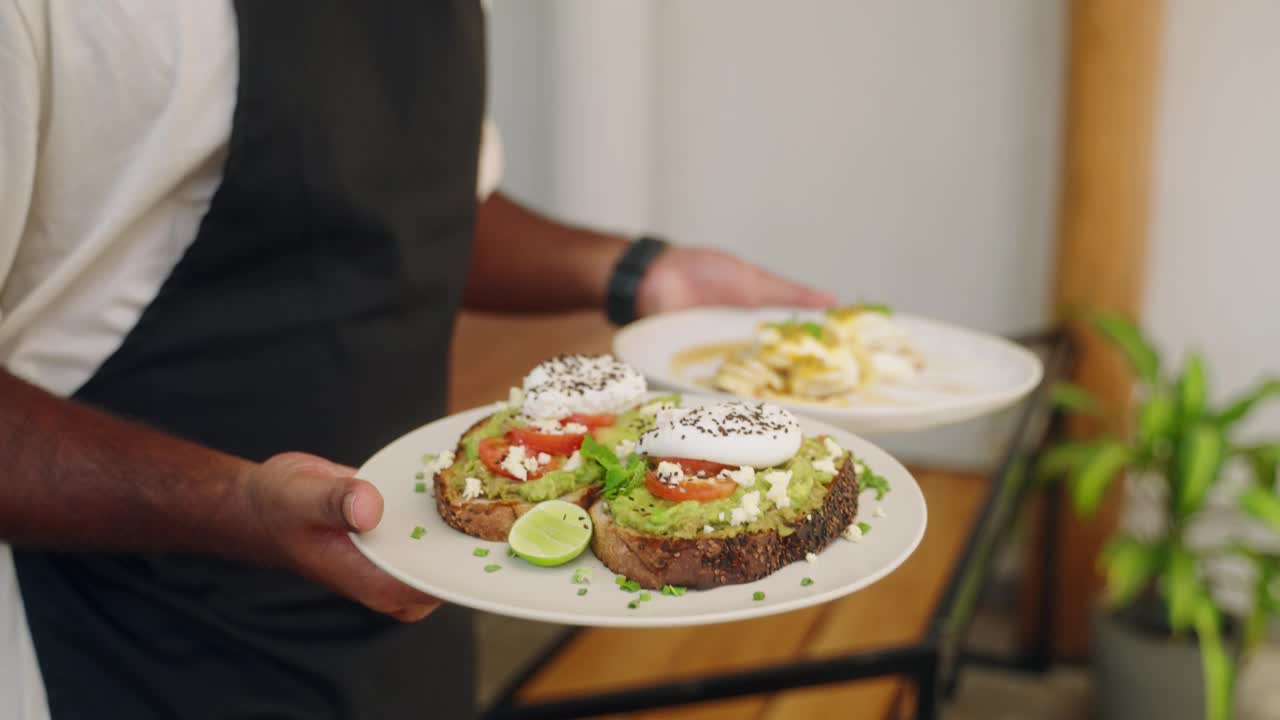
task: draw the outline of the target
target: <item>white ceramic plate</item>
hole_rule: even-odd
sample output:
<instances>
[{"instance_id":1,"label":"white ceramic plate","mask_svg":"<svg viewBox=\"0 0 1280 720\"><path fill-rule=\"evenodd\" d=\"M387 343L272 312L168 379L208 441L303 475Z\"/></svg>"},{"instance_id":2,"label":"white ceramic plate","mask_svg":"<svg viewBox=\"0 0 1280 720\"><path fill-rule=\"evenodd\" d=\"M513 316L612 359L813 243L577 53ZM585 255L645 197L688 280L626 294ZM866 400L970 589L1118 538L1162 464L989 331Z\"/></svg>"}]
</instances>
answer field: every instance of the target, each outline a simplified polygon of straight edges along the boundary
<instances>
[{"instance_id":1,"label":"white ceramic plate","mask_svg":"<svg viewBox=\"0 0 1280 720\"><path fill-rule=\"evenodd\" d=\"M356 546L379 567L404 582L445 601L512 617L574 625L643 627L710 624L774 614L826 602L867 587L899 566L916 548L926 527L926 508L921 491L909 472L885 452L864 440L825 425L800 418L805 434L830 434L888 480L892 489L879 503L870 489L860 497L859 519L873 528L859 543L838 539L818 556L817 563L797 562L760 581L671 597L652 592L652 599L631 610L627 605L637 594L620 591L611 572L588 550L567 565L543 569L507 555L505 543L481 541L448 527L436 511L432 494L413 491L423 455L454 448L462 432L494 407L474 409L428 424L401 437L372 457L359 471L359 476L374 483L385 496L384 518L375 530L352 536ZM588 593L580 597L571 579L579 566L592 571ZM417 525L426 529L419 540L410 536ZM686 396L683 405L691 406L705 400ZM473 556L475 548L488 548L488 557ZM502 568L489 574L483 570L490 563ZM766 593L762 601L752 599L756 590ZM805 576L815 580L809 587L800 585ZM877 505L883 508L885 517L874 517Z\"/></svg>"},{"instance_id":2,"label":"white ceramic plate","mask_svg":"<svg viewBox=\"0 0 1280 720\"><path fill-rule=\"evenodd\" d=\"M918 430L962 421L999 410L1021 399L1039 383L1044 369L1038 357L1028 349L1002 338L919 317L895 312L894 317L926 360L926 368L912 384L878 384L868 394L853 396L847 405L838 406L787 400L778 404L852 432L869 434ZM785 309L700 308L645 318L625 327L615 335L613 354L645 375L651 388L727 396L699 382L713 375L721 360L714 357L694 363L677 363L680 354L703 346L750 341L759 323L792 319L818 319L818 313Z\"/></svg>"}]
</instances>

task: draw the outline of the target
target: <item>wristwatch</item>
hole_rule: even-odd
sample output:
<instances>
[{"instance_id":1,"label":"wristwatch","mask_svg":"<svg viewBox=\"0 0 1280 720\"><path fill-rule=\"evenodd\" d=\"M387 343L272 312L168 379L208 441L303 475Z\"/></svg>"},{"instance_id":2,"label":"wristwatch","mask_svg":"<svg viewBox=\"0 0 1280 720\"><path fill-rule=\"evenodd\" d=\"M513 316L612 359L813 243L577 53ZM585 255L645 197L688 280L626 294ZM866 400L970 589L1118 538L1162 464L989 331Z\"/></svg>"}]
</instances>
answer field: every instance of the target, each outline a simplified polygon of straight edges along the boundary
<instances>
[{"instance_id":1,"label":"wristwatch","mask_svg":"<svg viewBox=\"0 0 1280 720\"><path fill-rule=\"evenodd\" d=\"M636 297L638 288L645 273L652 263L669 245L664 239L647 235L638 238L631 243L614 266L607 288L605 311L608 320L615 325L624 325L636 319Z\"/></svg>"}]
</instances>

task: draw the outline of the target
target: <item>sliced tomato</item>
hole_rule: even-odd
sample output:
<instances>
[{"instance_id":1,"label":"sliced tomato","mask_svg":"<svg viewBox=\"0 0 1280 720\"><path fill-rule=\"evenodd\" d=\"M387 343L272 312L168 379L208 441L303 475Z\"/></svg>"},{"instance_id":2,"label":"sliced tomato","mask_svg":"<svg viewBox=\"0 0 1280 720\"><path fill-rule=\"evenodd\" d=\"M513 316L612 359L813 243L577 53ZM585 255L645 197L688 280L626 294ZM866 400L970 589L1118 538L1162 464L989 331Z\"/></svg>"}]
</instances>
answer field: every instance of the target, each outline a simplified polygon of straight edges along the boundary
<instances>
[{"instance_id":1,"label":"sliced tomato","mask_svg":"<svg viewBox=\"0 0 1280 720\"><path fill-rule=\"evenodd\" d=\"M727 497L735 491L737 484L731 480L725 479L688 479L678 485L669 485L658 480L655 472L651 471L646 474L646 487L656 497L678 502L689 500L701 502L709 502Z\"/></svg>"},{"instance_id":2,"label":"sliced tomato","mask_svg":"<svg viewBox=\"0 0 1280 720\"><path fill-rule=\"evenodd\" d=\"M534 451L543 452L554 455L569 455L581 447L585 434L549 434L523 428L509 430L506 436L508 443L524 445Z\"/></svg>"},{"instance_id":3,"label":"sliced tomato","mask_svg":"<svg viewBox=\"0 0 1280 720\"><path fill-rule=\"evenodd\" d=\"M685 475L690 478L697 477L714 478L723 470L731 470L736 469L734 466L708 461L685 458L671 457L655 458L655 466L661 462L677 463L681 466Z\"/></svg>"},{"instance_id":4,"label":"sliced tomato","mask_svg":"<svg viewBox=\"0 0 1280 720\"><path fill-rule=\"evenodd\" d=\"M504 437L491 437L480 441L478 448L480 459L489 470L495 473L519 482L537 479L546 473L559 468L562 463L562 457L552 457L549 463L540 466L535 470L527 472L527 477L523 480L508 473L502 466L502 462L512 445Z\"/></svg>"},{"instance_id":5,"label":"sliced tomato","mask_svg":"<svg viewBox=\"0 0 1280 720\"><path fill-rule=\"evenodd\" d=\"M611 414L573 414L563 419L561 424L577 423L585 426L590 430L612 426L616 421L616 416Z\"/></svg>"}]
</instances>

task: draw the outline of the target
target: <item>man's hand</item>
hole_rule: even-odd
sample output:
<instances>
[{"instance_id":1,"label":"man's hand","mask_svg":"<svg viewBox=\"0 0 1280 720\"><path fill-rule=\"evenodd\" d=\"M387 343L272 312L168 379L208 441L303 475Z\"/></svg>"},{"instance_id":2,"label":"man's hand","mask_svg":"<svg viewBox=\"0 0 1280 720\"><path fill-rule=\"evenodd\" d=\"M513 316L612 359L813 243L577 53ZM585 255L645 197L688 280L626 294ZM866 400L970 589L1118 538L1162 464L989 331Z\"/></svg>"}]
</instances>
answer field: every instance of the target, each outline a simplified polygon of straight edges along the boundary
<instances>
[{"instance_id":1,"label":"man's hand","mask_svg":"<svg viewBox=\"0 0 1280 720\"><path fill-rule=\"evenodd\" d=\"M268 556L263 559L289 567L330 589L368 607L407 622L422 620L440 604L436 599L411 588L382 572L355 548L347 532L370 530L380 522L384 499L372 484L354 477L356 470L304 453L284 453L249 469L242 480L250 515Z\"/></svg>"},{"instance_id":2,"label":"man's hand","mask_svg":"<svg viewBox=\"0 0 1280 720\"><path fill-rule=\"evenodd\" d=\"M638 289L636 311L641 316L705 305L725 305L755 307L772 305L808 308L824 308L835 304L835 298L830 294L788 281L727 253L714 250L671 247L658 256L645 274Z\"/></svg>"}]
</instances>

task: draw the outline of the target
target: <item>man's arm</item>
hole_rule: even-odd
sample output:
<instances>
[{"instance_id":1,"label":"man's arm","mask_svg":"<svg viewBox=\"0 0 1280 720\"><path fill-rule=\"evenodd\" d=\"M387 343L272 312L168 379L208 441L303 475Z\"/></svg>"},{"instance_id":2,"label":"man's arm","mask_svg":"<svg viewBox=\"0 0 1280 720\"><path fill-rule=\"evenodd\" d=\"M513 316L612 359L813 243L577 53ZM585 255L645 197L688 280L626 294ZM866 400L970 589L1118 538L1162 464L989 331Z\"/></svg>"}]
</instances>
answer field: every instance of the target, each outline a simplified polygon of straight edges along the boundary
<instances>
[{"instance_id":1,"label":"man's arm","mask_svg":"<svg viewBox=\"0 0 1280 720\"><path fill-rule=\"evenodd\" d=\"M522 311L544 312L602 308L612 268L630 242L626 237L567 225L528 210L496 191L479 206L472 260L463 302L470 309L511 312ZM672 247L657 258L643 279L637 292L637 311L640 316L699 305L718 304L753 306L772 304L805 307L825 307L835 302L830 295L793 283L720 251Z\"/></svg>"},{"instance_id":2,"label":"man's arm","mask_svg":"<svg viewBox=\"0 0 1280 720\"><path fill-rule=\"evenodd\" d=\"M0 535L13 544L65 549L208 553L259 564L290 568L372 608L409 621L426 615L437 601L391 579L372 566L351 544L347 531L372 529L382 517L382 497L370 483L352 477L353 471L313 456L290 453L256 464L205 448L53 396L0 369Z\"/></svg>"}]
</instances>

